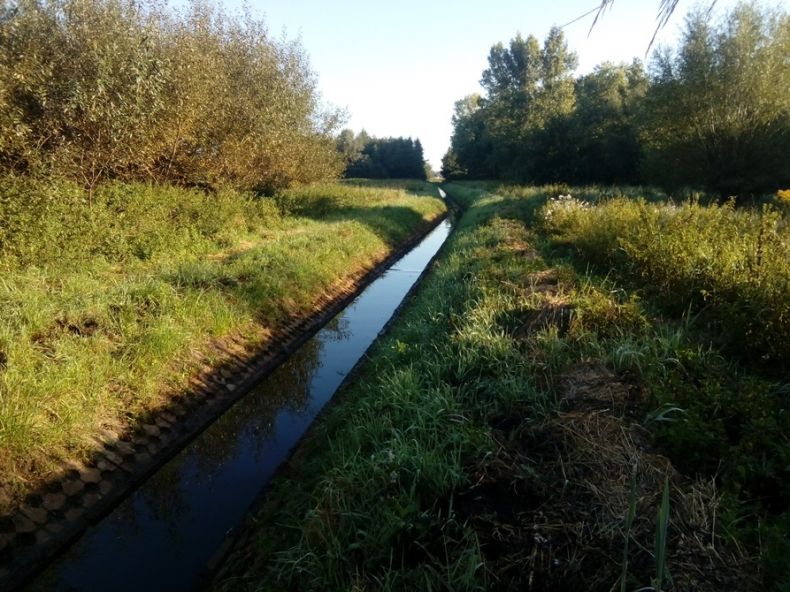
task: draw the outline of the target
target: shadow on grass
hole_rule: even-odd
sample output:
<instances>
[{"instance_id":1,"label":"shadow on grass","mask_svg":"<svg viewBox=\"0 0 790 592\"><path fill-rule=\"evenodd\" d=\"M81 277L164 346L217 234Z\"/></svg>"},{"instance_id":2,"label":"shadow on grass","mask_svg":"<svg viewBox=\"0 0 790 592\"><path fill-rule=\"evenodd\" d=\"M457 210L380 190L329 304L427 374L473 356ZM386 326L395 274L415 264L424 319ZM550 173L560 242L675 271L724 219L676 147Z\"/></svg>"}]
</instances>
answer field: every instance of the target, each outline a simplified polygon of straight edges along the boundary
<instances>
[{"instance_id":1,"label":"shadow on grass","mask_svg":"<svg viewBox=\"0 0 790 592\"><path fill-rule=\"evenodd\" d=\"M293 215L327 223L354 221L365 225L390 247L398 246L409 236L424 229L427 223L421 214L410 207L398 205L362 205L358 203L349 203L342 197L335 195L316 195L301 199L297 202L290 201L280 203L281 207ZM413 180L379 180L353 179L343 183L358 188L369 188L373 191L388 190L397 190L405 192L409 197L438 198L438 186L425 182Z\"/></svg>"},{"instance_id":2,"label":"shadow on grass","mask_svg":"<svg viewBox=\"0 0 790 592\"><path fill-rule=\"evenodd\" d=\"M436 196L438 184L414 179L346 179L342 183L346 185L357 187L362 187L374 189L393 189L402 190L415 196Z\"/></svg>"},{"instance_id":3,"label":"shadow on grass","mask_svg":"<svg viewBox=\"0 0 790 592\"><path fill-rule=\"evenodd\" d=\"M373 207L355 206L333 206L330 212L324 215L315 215L307 212L306 217L327 222L339 222L354 221L365 225L390 247L400 246L407 237L425 229L427 222L421 214L408 207L400 206L377 206Z\"/></svg>"}]
</instances>

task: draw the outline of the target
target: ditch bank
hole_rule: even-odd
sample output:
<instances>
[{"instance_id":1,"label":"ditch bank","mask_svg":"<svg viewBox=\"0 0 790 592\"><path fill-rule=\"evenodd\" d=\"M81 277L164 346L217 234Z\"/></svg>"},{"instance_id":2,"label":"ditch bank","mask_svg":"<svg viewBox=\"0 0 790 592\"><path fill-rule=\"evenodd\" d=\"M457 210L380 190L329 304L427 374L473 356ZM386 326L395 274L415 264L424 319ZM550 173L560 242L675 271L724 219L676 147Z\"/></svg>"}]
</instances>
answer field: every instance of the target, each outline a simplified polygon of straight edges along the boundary
<instances>
[{"instance_id":1,"label":"ditch bank","mask_svg":"<svg viewBox=\"0 0 790 592\"><path fill-rule=\"evenodd\" d=\"M235 544L213 577L212 591L271 590L427 589L496 590L635 589L648 583L657 589L668 583L666 568L670 569L676 590L754 590L754 560L731 543L722 525L714 482L683 477L653 445L642 422L647 411L644 386L632 375L616 372L602 350L612 325L627 330L634 314L609 291L596 288L559 261L538 252L539 239L525 223L534 204L494 195L473 200L436 267L385 336L377 342L353 383L335 398L248 519ZM654 534L664 540L652 554ZM660 513L672 519L661 527Z\"/></svg>"},{"instance_id":2,"label":"ditch bank","mask_svg":"<svg viewBox=\"0 0 790 592\"><path fill-rule=\"evenodd\" d=\"M106 517L133 492L236 403L252 391L256 385L293 354L406 253L410 251L447 218L442 216L429 223L427 230L419 232L372 270L365 270L337 284L332 293L324 295L316 304L316 313L310 317L296 318L272 334L271 338L250 353L248 345L239 340L230 341L216 346L224 362L192 380L190 389L173 398L172 404L147 417L134 428L119 432L106 432L96 440L96 451L87 462L70 462L63 472L28 495L16 509L0 519L0 589L18 589L90 528Z\"/></svg>"}]
</instances>

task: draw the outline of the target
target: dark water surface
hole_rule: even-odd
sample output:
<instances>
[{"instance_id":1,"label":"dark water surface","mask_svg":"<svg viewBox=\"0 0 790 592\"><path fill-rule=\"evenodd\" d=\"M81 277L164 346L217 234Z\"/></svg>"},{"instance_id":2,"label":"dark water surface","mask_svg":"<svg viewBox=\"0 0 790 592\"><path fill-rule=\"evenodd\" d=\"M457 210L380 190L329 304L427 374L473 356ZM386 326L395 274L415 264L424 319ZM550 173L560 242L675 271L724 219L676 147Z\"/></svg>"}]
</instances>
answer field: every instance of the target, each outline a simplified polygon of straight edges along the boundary
<instances>
[{"instance_id":1,"label":"dark water surface","mask_svg":"<svg viewBox=\"0 0 790 592\"><path fill-rule=\"evenodd\" d=\"M121 591L190 590L198 584L203 569L222 542L228 530L239 524L251 504L333 394L344 378L368 348L451 231L450 221L444 221L408 254L398 261L292 356L116 508L111 514L90 529L59 559L36 579L32 589L49 590Z\"/></svg>"}]
</instances>

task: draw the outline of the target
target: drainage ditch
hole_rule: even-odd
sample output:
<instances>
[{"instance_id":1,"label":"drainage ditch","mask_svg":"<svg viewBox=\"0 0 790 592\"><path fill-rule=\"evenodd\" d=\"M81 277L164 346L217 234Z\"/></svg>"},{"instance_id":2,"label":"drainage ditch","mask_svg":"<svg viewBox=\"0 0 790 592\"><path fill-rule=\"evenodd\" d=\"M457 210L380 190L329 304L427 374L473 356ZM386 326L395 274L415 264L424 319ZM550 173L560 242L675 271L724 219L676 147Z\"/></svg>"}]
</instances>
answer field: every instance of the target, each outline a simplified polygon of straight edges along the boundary
<instances>
[{"instance_id":1,"label":"drainage ditch","mask_svg":"<svg viewBox=\"0 0 790 592\"><path fill-rule=\"evenodd\" d=\"M187 590L197 587L207 564L234 527L241 523L249 507L285 460L405 299L452 231L451 221L445 220L392 266L285 361L98 523L90 527L74 544L31 583L30 590Z\"/></svg>"}]
</instances>

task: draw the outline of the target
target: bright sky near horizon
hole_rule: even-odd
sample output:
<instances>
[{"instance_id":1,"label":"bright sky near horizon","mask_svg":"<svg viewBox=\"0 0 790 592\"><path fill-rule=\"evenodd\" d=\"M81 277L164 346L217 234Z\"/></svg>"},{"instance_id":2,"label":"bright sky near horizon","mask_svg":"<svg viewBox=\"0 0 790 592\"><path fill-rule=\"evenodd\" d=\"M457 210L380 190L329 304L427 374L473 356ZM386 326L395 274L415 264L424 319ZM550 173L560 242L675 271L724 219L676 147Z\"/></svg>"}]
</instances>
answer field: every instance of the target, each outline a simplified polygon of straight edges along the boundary
<instances>
[{"instance_id":1,"label":"bright sky near horizon","mask_svg":"<svg viewBox=\"0 0 790 592\"><path fill-rule=\"evenodd\" d=\"M453 103L467 94L480 91L479 81L491 46L500 41L505 43L519 32L523 35L533 34L542 42L552 25L563 25L596 7L599 0L566 0L558 3L535 0L442 1L436 0L400 0L396 2L379 2L368 0L345 0L336 3L323 0L247 0L253 13L264 18L272 35L284 34L288 38L300 37L318 77L318 86L325 101L348 111L347 127L376 136L410 136L422 140L426 157L437 171L450 140ZM578 74L589 72L602 61L629 62L635 57L643 58L654 29L659 0L616 0L588 36L594 14L564 28L569 45L579 56ZM686 12L696 5L692 0L683 0L666 28L659 34L658 42L674 44ZM719 0L714 11L718 15L737 4L737 0ZM225 0L230 11L239 6L241 0ZM790 0L776 0L772 4L790 8Z\"/></svg>"}]
</instances>

